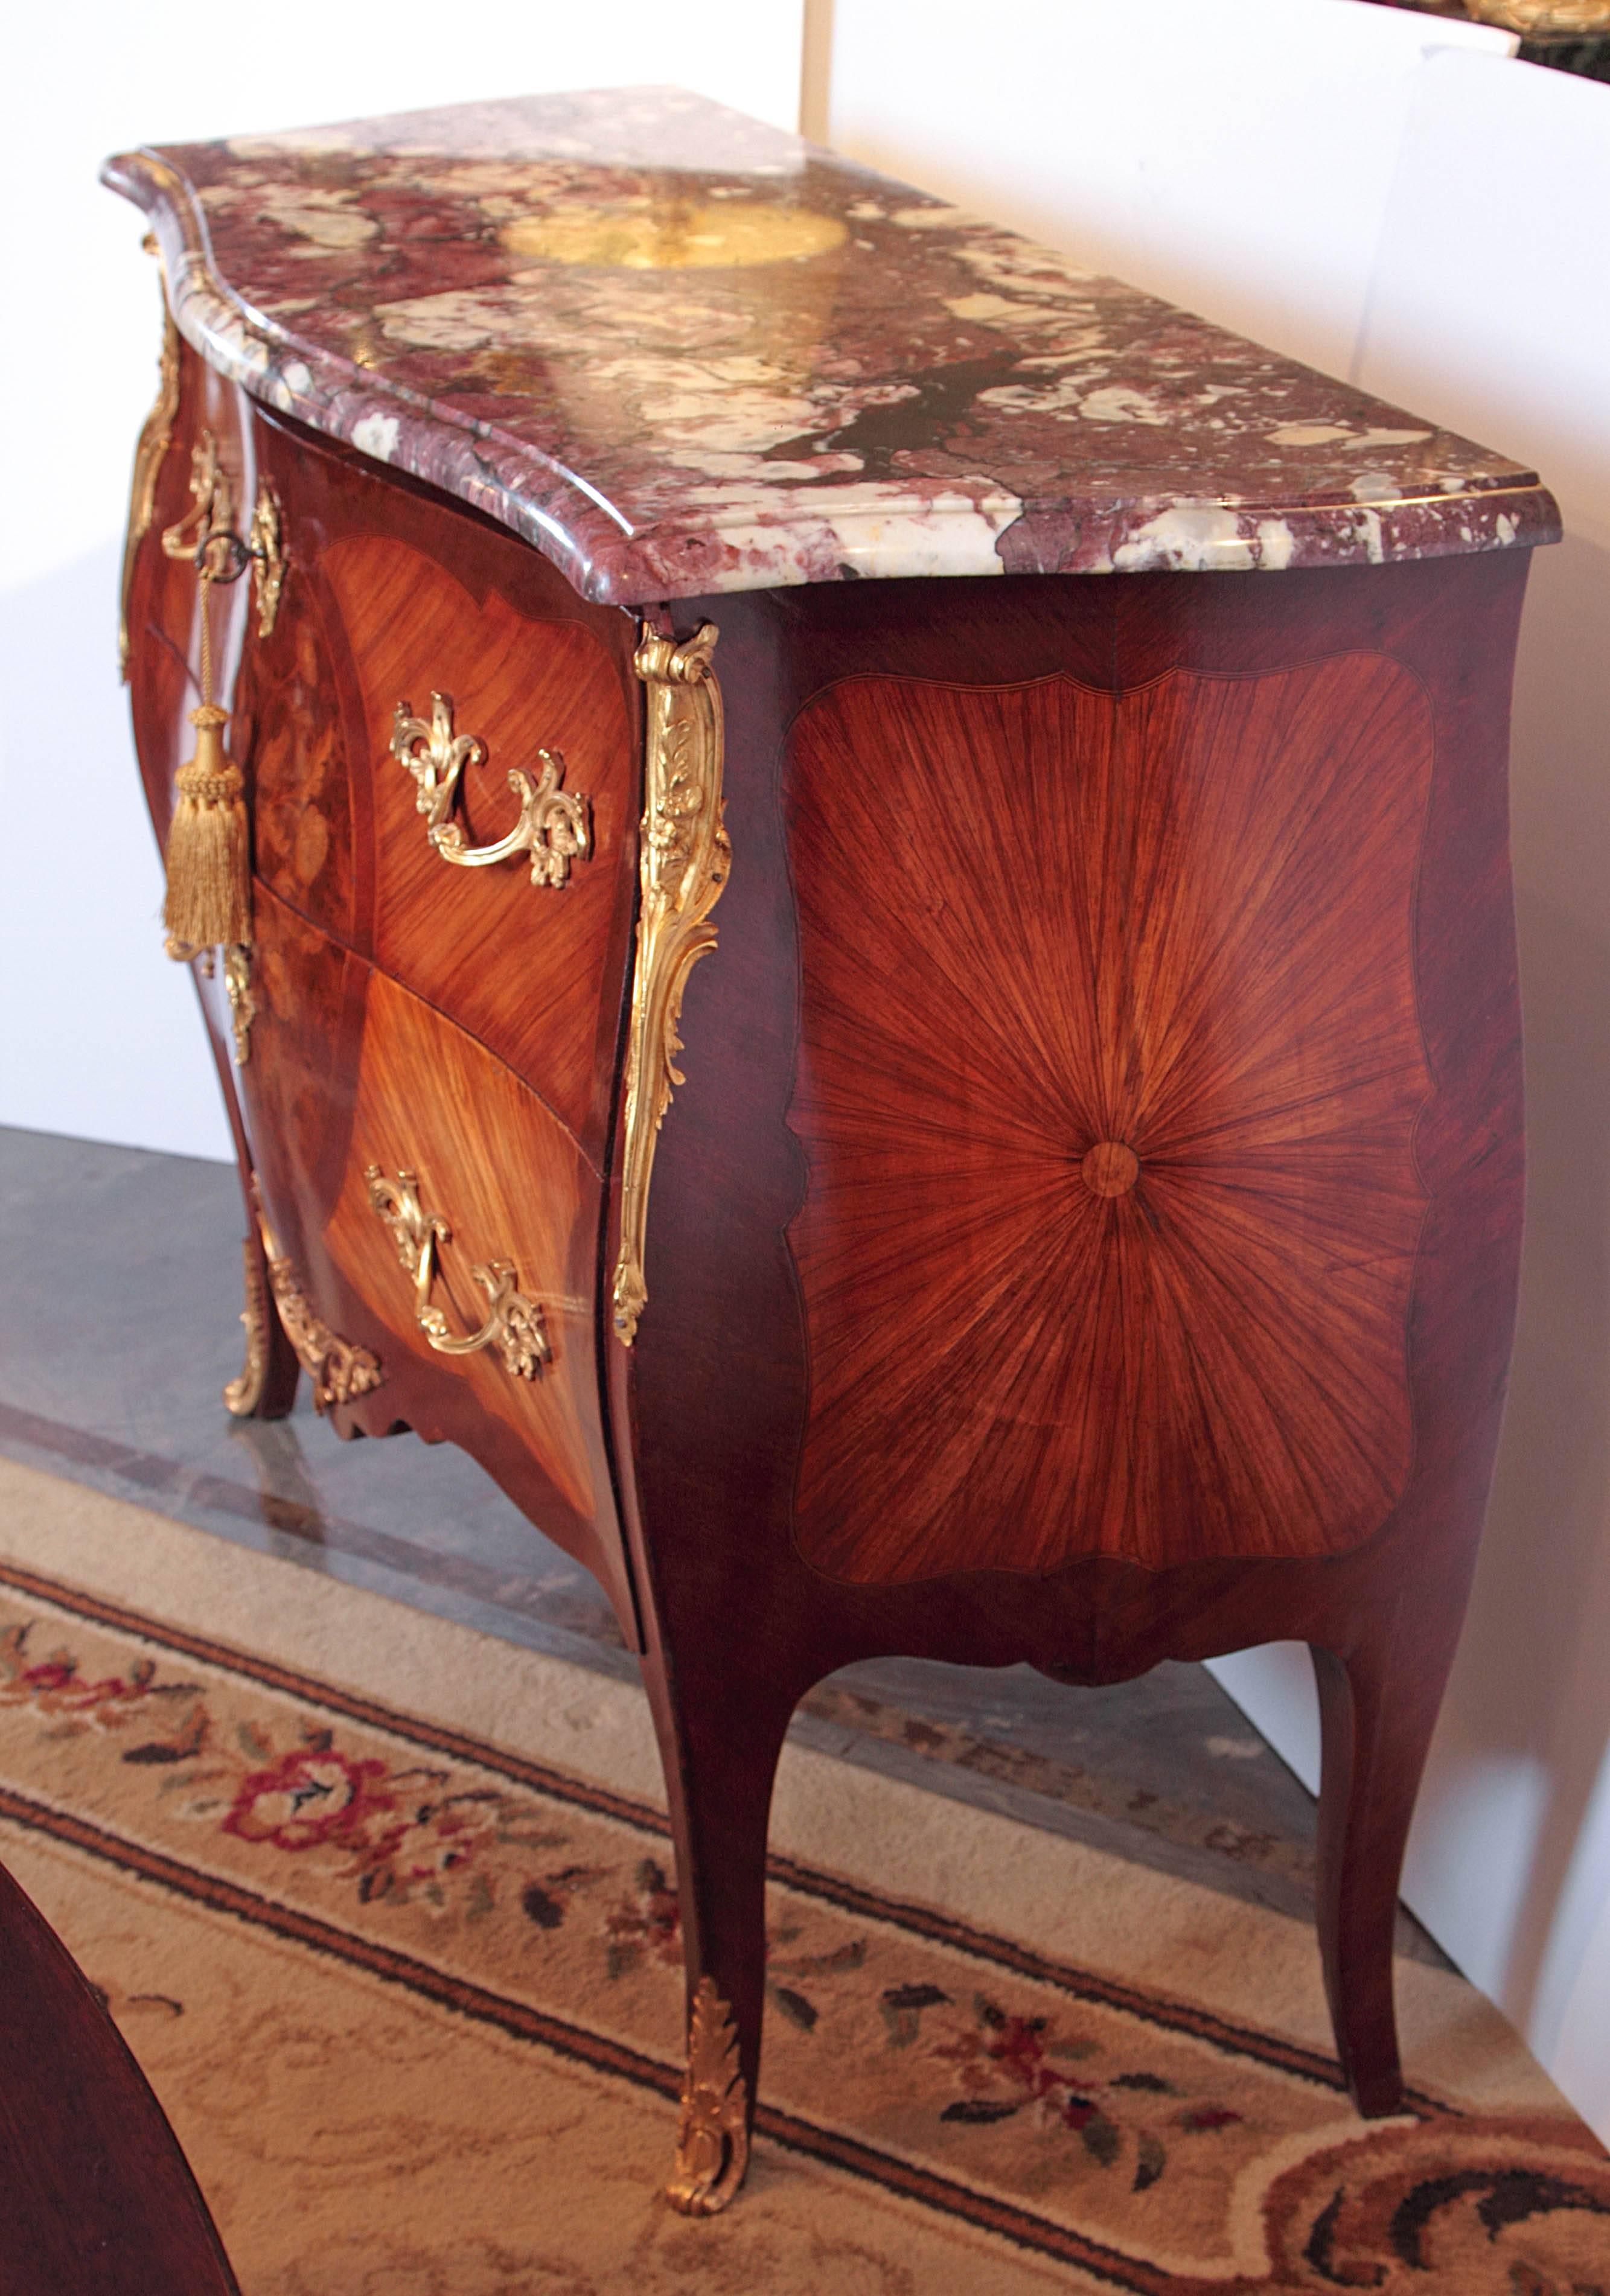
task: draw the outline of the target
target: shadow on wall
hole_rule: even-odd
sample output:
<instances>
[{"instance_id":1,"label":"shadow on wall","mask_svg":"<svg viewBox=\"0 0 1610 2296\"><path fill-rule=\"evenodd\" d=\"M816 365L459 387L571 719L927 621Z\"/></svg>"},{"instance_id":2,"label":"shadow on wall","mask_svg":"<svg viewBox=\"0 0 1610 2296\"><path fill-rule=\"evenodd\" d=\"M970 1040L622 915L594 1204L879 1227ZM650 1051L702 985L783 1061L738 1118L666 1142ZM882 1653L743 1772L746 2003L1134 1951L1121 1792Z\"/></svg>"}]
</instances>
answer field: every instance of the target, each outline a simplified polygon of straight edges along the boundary
<instances>
[{"instance_id":1,"label":"shadow on wall","mask_svg":"<svg viewBox=\"0 0 1610 2296\"><path fill-rule=\"evenodd\" d=\"M111 537L82 558L5 595L0 640L0 689L8 697L0 807L17 832L0 849L0 1123L232 1160L234 1156L188 973L161 954L162 872L133 755L127 698L115 662L121 538Z\"/></svg>"},{"instance_id":2,"label":"shadow on wall","mask_svg":"<svg viewBox=\"0 0 1610 2296\"><path fill-rule=\"evenodd\" d=\"M1610 721L1610 550L1571 538L1534 560L1517 680L1512 773L1513 835L1527 1050L1529 1167L1521 1311L1507 1419L1474 1598L1450 1698L1459 1714L1482 1713L1487 1746L1476 1750L1499 1761L1537 1764L1536 1850L1516 1915L1502 1989L1508 2013L1525 2025L1536 2003L1551 1927L1610 1740L1610 791L1603 730Z\"/></svg>"}]
</instances>

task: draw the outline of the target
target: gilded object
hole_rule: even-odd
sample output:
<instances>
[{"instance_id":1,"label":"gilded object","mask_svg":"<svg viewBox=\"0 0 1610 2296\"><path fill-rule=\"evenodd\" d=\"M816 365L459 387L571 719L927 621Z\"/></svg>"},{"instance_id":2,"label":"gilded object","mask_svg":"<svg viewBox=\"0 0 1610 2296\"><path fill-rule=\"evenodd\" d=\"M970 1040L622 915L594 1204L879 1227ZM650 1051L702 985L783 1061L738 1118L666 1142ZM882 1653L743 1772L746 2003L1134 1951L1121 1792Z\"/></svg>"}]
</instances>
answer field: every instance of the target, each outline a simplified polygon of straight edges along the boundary
<instances>
[{"instance_id":1,"label":"gilded object","mask_svg":"<svg viewBox=\"0 0 1610 2296\"><path fill-rule=\"evenodd\" d=\"M696 1988L689 2025L687 2065L682 2094L675 2172L666 2189L668 2201L680 2214L708 2217L725 2210L741 2186L748 2166L749 2143L746 2087L740 2069L737 2035L730 2011L706 1974Z\"/></svg>"},{"instance_id":2,"label":"gilded object","mask_svg":"<svg viewBox=\"0 0 1610 2296\"><path fill-rule=\"evenodd\" d=\"M161 532L161 547L168 558L191 560L211 581L231 581L244 564L243 549L233 529L233 491L212 430L202 428L193 447L190 485L191 504L184 517ZM209 699L209 676L202 676L203 699ZM206 633L203 624L204 654Z\"/></svg>"},{"instance_id":3,"label":"gilded object","mask_svg":"<svg viewBox=\"0 0 1610 2296\"><path fill-rule=\"evenodd\" d=\"M291 1259L269 1250L269 1279L281 1323L301 1365L312 1379L315 1409L323 1416L333 1406L344 1405L382 1385L384 1374L378 1358L366 1348L342 1339L320 1318L302 1291L299 1274Z\"/></svg>"},{"instance_id":4,"label":"gilded object","mask_svg":"<svg viewBox=\"0 0 1610 2296\"><path fill-rule=\"evenodd\" d=\"M631 1345L647 1295L644 1272L648 1195L658 1134L675 1087L686 1081L675 1062L682 1048L678 1026L686 984L694 964L718 944L711 915L727 882L732 855L723 820L723 706L710 662L719 630L709 622L684 644L644 629L633 664L646 688L645 787L639 862L641 898L627 1062L620 1250L613 1284L613 1327L622 1344Z\"/></svg>"},{"instance_id":5,"label":"gilded object","mask_svg":"<svg viewBox=\"0 0 1610 2296\"><path fill-rule=\"evenodd\" d=\"M1465 0L1469 15L1519 34L1562 35L1610 33L1610 0Z\"/></svg>"},{"instance_id":6,"label":"gilded object","mask_svg":"<svg viewBox=\"0 0 1610 2296\"><path fill-rule=\"evenodd\" d=\"M458 1336L451 1334L444 1312L430 1303L439 1246L451 1240L451 1226L439 1214L425 1214L420 1200L418 1174L402 1168L392 1181L377 1164L366 1169L370 1205L390 1233L400 1265L415 1282L415 1319L433 1350L453 1356L470 1355L495 1343L509 1374L532 1381L553 1357L540 1305L517 1289L515 1267L505 1259L471 1266L472 1277L489 1298L488 1317L478 1332Z\"/></svg>"},{"instance_id":7,"label":"gilded object","mask_svg":"<svg viewBox=\"0 0 1610 2296\"><path fill-rule=\"evenodd\" d=\"M245 538L234 532L233 488L212 430L202 429L193 448L190 510L162 535L162 548L170 558L193 560L207 582L227 586L251 569L258 611L257 636L268 638L275 625L288 566L283 535L283 515L276 492L268 480L261 480ZM210 679L203 675L204 698L209 698Z\"/></svg>"},{"instance_id":8,"label":"gilded object","mask_svg":"<svg viewBox=\"0 0 1610 2296\"><path fill-rule=\"evenodd\" d=\"M508 834L483 847L470 847L461 825L450 817L464 766L487 762L487 745L477 736L455 734L453 697L433 691L430 721L415 716L407 701L397 704L390 748L392 755L410 771L417 784L416 808L426 819L428 840L446 863L466 867L487 866L530 852L531 883L560 888L567 884L571 861L590 854L589 808L586 796L560 788L565 767L560 753L539 748L540 776L536 783L520 767L507 772L507 785L520 800L520 815Z\"/></svg>"},{"instance_id":9,"label":"gilded object","mask_svg":"<svg viewBox=\"0 0 1610 2296\"><path fill-rule=\"evenodd\" d=\"M260 482L248 532L247 549L252 561L254 589L258 609L257 635L260 640L270 636L275 627L286 572L286 562L283 540L283 517L276 492L266 479Z\"/></svg>"},{"instance_id":10,"label":"gilded object","mask_svg":"<svg viewBox=\"0 0 1610 2296\"><path fill-rule=\"evenodd\" d=\"M249 1236L242 1245L245 1304L240 1318L247 1334L245 1361L240 1376L226 1384L222 1395L230 1414L245 1418L255 1414L263 1397L269 1361L269 1304L260 1246Z\"/></svg>"},{"instance_id":11,"label":"gilded object","mask_svg":"<svg viewBox=\"0 0 1610 2296\"><path fill-rule=\"evenodd\" d=\"M560 210L516 218L501 226L497 237L511 253L537 260L585 267L653 271L714 268L727 270L786 263L834 252L845 245L850 233L842 219L791 204L746 201L700 204L674 195L644 202L639 196L616 205L567 205Z\"/></svg>"},{"instance_id":12,"label":"gilded object","mask_svg":"<svg viewBox=\"0 0 1610 2296\"><path fill-rule=\"evenodd\" d=\"M153 520L158 478L169 446L179 400L179 335L168 301L165 280L162 283L163 332L157 398L143 426L136 450L121 577L119 646L119 671L126 684L129 676L128 611L135 565L139 547ZM148 251L156 254L155 238L148 234L144 243Z\"/></svg>"},{"instance_id":13,"label":"gilded object","mask_svg":"<svg viewBox=\"0 0 1610 2296\"><path fill-rule=\"evenodd\" d=\"M214 586L233 584L253 561L247 545L234 532L232 487L211 431L202 429L193 448L190 511L160 535L165 554L194 564L198 583L199 705L189 716L198 735L195 754L177 769L165 855L167 886L163 912L166 953L176 961L190 961L201 947L250 945L253 935L250 826L243 775L227 750L225 736L229 713L214 701L210 599ZM231 996L238 1024L242 1012L232 981Z\"/></svg>"},{"instance_id":14,"label":"gilded object","mask_svg":"<svg viewBox=\"0 0 1610 2296\"><path fill-rule=\"evenodd\" d=\"M226 945L224 953L225 982L230 1008L235 1066L245 1066L250 1055L250 1032L257 1010L251 985L251 950L247 945Z\"/></svg>"}]
</instances>

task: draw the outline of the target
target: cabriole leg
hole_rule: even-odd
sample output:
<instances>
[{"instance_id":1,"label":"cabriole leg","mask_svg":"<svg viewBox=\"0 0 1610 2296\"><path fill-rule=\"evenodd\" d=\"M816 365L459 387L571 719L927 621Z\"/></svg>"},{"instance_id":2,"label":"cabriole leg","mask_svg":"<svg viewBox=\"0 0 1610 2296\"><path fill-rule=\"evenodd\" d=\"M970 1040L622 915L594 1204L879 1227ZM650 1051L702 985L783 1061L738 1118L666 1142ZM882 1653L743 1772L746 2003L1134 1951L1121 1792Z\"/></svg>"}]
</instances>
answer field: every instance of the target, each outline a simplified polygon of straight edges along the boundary
<instances>
[{"instance_id":1,"label":"cabriole leg","mask_svg":"<svg viewBox=\"0 0 1610 2296\"><path fill-rule=\"evenodd\" d=\"M270 1420L285 1417L292 1410L300 1365L276 1309L262 1236L258 1185L242 1108L237 1071L227 1047L221 1018L209 999L217 992L213 952L202 952L191 968L234 1143L247 1222L242 1247L243 1306L241 1318L246 1335L245 1358L241 1374L223 1388L223 1401L234 1417Z\"/></svg>"},{"instance_id":2,"label":"cabriole leg","mask_svg":"<svg viewBox=\"0 0 1610 2296\"><path fill-rule=\"evenodd\" d=\"M1393 1994L1392 1951L1398 1891L1406 1841L1431 1737L1452 1660L1455 1638L1409 1646L1400 1631L1402 1611L1396 1603L1387 1613L1366 1623L1348 1651L1312 1648L1322 1729L1318 1922L1327 1988L1341 2065L1357 2108L1368 2119L1400 2110L1403 2091Z\"/></svg>"},{"instance_id":3,"label":"cabriole leg","mask_svg":"<svg viewBox=\"0 0 1610 2296\"><path fill-rule=\"evenodd\" d=\"M668 1784L683 1933L687 2005L687 2057L674 2170L666 2196L680 2213L702 2217L723 2210L737 2192L746 2172L760 2061L766 1956L764 1889L768 1824L775 1770L795 1699L776 1684L743 1678L727 1651L719 1663L669 1658L656 1645L643 1661Z\"/></svg>"},{"instance_id":4,"label":"cabriole leg","mask_svg":"<svg viewBox=\"0 0 1610 2296\"><path fill-rule=\"evenodd\" d=\"M236 1417L271 1420L288 1416L293 1406L300 1369L298 1359L282 1326L270 1288L266 1254L255 1226L242 1242L244 1306L241 1318L246 1335L245 1361L240 1376L226 1384L222 1395L228 1411Z\"/></svg>"}]
</instances>

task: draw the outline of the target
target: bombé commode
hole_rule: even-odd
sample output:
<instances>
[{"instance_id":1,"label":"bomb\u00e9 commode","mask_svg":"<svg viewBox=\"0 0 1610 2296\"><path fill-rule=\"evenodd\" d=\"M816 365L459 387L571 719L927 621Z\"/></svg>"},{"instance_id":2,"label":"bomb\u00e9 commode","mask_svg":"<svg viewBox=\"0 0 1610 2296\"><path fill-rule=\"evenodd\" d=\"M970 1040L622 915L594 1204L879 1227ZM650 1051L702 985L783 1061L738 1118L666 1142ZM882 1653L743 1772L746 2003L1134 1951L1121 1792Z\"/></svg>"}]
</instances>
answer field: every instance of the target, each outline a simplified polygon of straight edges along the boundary
<instances>
[{"instance_id":1,"label":"bomb\u00e9 commode","mask_svg":"<svg viewBox=\"0 0 1610 2296\"><path fill-rule=\"evenodd\" d=\"M613 90L121 156L106 178L147 212L166 289L161 387L136 458L123 634L142 773L168 862L168 947L195 971L245 1187L248 1359L228 1407L282 1414L303 1372L338 1430L455 1441L600 1581L643 1668L665 1761L687 1961L688 2054L672 2200L694 2214L725 2206L743 2177L760 2066L766 1825L777 1751L801 1695L850 1660L901 1652L1099 1682L1281 1637L1312 1646L1324 1719L1319 1932L1343 2082L1367 2115L1401 2102L1390 1949L1403 1839L1461 1620L1491 1468L1514 1315L1522 1165L1519 1033L1505 811L1507 691L1530 547L1557 537L1555 506L1531 472L935 201L688 96Z\"/></svg>"}]
</instances>

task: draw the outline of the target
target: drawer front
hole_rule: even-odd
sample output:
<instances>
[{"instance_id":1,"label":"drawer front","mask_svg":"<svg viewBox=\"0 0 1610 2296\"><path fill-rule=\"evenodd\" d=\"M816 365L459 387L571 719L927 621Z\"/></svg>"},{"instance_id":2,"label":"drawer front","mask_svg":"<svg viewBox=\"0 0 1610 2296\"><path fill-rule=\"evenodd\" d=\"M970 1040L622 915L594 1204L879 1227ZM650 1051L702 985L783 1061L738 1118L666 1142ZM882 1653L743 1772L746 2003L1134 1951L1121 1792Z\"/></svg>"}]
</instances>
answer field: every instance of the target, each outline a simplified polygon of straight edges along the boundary
<instances>
[{"instance_id":1,"label":"drawer front","mask_svg":"<svg viewBox=\"0 0 1610 2296\"><path fill-rule=\"evenodd\" d=\"M407 992L376 972L369 980L346 1170L324 1233L327 1248L349 1285L428 1376L464 1384L479 1411L506 1426L538 1457L571 1514L588 1522L609 1500L598 1413L594 1322L598 1186L570 1135L502 1063ZM532 1376L510 1368L495 1340L472 1353L442 1353L416 1320L415 1279L401 1262L396 1233L375 1201L372 1174L395 1190L400 1174L415 1174L422 1210L444 1223L429 1300L455 1340L473 1333L488 1321L488 1295L471 1270L504 1262L539 1317L545 1357Z\"/></svg>"},{"instance_id":2,"label":"drawer front","mask_svg":"<svg viewBox=\"0 0 1610 2296\"><path fill-rule=\"evenodd\" d=\"M620 962L630 910L636 810L635 729L616 670L596 636L575 620L527 618L495 589L479 597L431 557L403 542L371 538L341 543L326 552L323 570L340 604L365 711L374 856L374 954L378 965L462 1022L537 1088L573 1132L600 1152L619 1012ZM472 742L448 820L470 852L498 843L527 815L538 846L488 865L454 865L432 840L415 775L393 752L398 711L404 706L447 756L455 742ZM537 802L530 812L509 782L519 772Z\"/></svg>"},{"instance_id":3,"label":"drawer front","mask_svg":"<svg viewBox=\"0 0 1610 2296\"><path fill-rule=\"evenodd\" d=\"M585 605L537 552L353 457L325 449L259 414L254 425L259 458L282 502L288 561L280 624L251 671L255 835L259 875L284 898L476 1037L537 1092L601 1168L635 902L641 703L630 662L636 627L628 617ZM417 721L413 770L398 757L398 711ZM474 857L514 832L529 841L489 863ZM440 801L434 819L420 781L433 772Z\"/></svg>"},{"instance_id":4,"label":"drawer front","mask_svg":"<svg viewBox=\"0 0 1610 2296\"><path fill-rule=\"evenodd\" d=\"M320 1274L319 1241L326 1211L337 1191L349 1152L353 1101L350 1080L363 1032L366 969L348 951L259 885L254 895L254 939L244 977L244 1001L226 1014L217 979L212 992L220 1021L232 1022L237 1054L235 1081L267 1211L309 1278Z\"/></svg>"},{"instance_id":5,"label":"drawer front","mask_svg":"<svg viewBox=\"0 0 1610 2296\"><path fill-rule=\"evenodd\" d=\"M345 1348L360 1349L380 1375L334 1398L340 1424L379 1434L399 1423L466 1448L553 1538L598 1574L626 1620L631 1611L600 1421L595 1329L600 1185L568 1131L502 1062L415 996L311 929L286 906L259 887L250 1055L239 1074L271 1249L287 1266L298 1302ZM402 1263L396 1222L379 1208L411 1187L425 1217L438 1221L426 1289ZM491 1295L505 1293L501 1319L491 1316Z\"/></svg>"}]
</instances>

